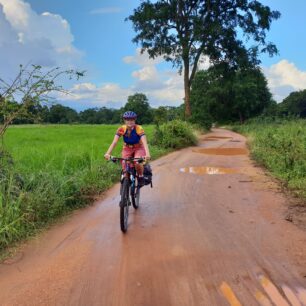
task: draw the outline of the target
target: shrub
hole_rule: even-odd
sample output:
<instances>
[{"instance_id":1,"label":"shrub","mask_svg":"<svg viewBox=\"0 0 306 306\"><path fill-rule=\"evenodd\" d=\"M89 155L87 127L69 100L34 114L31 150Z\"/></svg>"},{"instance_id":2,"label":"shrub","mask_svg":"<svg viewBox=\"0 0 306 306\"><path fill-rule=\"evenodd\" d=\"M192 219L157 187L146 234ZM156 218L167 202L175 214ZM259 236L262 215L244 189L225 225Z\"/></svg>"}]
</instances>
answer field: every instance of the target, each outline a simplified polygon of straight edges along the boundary
<instances>
[{"instance_id":1,"label":"shrub","mask_svg":"<svg viewBox=\"0 0 306 306\"><path fill-rule=\"evenodd\" d=\"M154 134L153 144L168 149L166 148L176 149L186 147L191 145L195 145L197 143L197 139L195 135L194 130L192 126L186 122L179 120L174 120L163 124L159 126L156 126Z\"/></svg>"}]
</instances>

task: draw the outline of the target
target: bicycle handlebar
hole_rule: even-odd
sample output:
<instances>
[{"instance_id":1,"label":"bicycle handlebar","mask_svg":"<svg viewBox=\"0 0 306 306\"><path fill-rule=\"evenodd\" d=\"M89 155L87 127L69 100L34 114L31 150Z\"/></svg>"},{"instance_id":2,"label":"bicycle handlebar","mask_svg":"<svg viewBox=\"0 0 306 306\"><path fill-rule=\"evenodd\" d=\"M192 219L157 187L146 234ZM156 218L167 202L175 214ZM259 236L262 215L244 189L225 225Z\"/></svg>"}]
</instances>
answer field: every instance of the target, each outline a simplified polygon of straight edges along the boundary
<instances>
[{"instance_id":1,"label":"bicycle handlebar","mask_svg":"<svg viewBox=\"0 0 306 306\"><path fill-rule=\"evenodd\" d=\"M141 157L142 158L135 158L131 157L127 158L124 158L112 156L110 158L111 161L116 162L120 160L127 161L136 161L140 162L140 163L144 161L145 159Z\"/></svg>"}]
</instances>

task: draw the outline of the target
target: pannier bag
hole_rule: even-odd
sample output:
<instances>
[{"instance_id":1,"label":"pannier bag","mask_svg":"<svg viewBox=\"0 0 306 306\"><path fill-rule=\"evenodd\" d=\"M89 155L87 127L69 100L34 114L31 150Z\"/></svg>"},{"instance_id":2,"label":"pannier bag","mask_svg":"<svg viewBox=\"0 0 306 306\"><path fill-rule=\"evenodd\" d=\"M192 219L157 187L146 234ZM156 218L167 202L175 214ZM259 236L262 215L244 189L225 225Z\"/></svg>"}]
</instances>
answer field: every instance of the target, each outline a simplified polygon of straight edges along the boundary
<instances>
[{"instance_id":1,"label":"pannier bag","mask_svg":"<svg viewBox=\"0 0 306 306\"><path fill-rule=\"evenodd\" d=\"M145 164L144 167L144 174L143 172L144 177L145 185L147 185L151 184L151 188L152 186L152 178L153 174L152 173L152 169L150 165L151 164Z\"/></svg>"}]
</instances>

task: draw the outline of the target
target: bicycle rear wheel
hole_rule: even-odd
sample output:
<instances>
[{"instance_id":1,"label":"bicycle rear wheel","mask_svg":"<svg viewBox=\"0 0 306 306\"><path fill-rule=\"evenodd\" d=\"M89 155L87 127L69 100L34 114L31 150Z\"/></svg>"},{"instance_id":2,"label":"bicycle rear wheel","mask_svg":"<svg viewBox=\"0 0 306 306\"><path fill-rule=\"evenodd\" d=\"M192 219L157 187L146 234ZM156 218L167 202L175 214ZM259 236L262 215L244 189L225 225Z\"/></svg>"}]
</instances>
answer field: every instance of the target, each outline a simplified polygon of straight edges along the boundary
<instances>
[{"instance_id":1,"label":"bicycle rear wheel","mask_svg":"<svg viewBox=\"0 0 306 306\"><path fill-rule=\"evenodd\" d=\"M129 191L130 187L129 180L128 178L124 178L122 184L121 195L120 214L120 223L121 231L125 233L127 230L128 225L129 205Z\"/></svg>"}]
</instances>

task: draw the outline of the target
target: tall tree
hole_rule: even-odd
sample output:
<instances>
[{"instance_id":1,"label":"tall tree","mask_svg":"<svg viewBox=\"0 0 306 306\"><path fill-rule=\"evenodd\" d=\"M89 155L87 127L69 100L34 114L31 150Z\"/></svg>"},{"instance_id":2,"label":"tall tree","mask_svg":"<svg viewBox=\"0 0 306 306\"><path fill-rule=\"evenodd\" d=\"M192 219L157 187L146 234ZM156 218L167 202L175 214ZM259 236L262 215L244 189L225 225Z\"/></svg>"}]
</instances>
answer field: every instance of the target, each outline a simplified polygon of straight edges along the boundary
<instances>
[{"instance_id":1,"label":"tall tree","mask_svg":"<svg viewBox=\"0 0 306 306\"><path fill-rule=\"evenodd\" d=\"M277 53L277 48L272 42L266 42L266 33L269 29L272 21L280 17L280 13L275 11L255 0L161 0L155 1L145 0L127 19L132 21L135 30L137 34L133 41L142 45L142 52L147 51L151 58L163 56L165 60L172 62L184 74L185 106L185 116L189 118L191 114L190 99L190 88L196 72L199 61L202 55L207 55L212 62L225 61L234 65L259 64L258 53L265 52L271 56ZM238 33L244 33L243 38L239 38ZM244 43L243 39L249 43Z\"/></svg>"}]
</instances>

